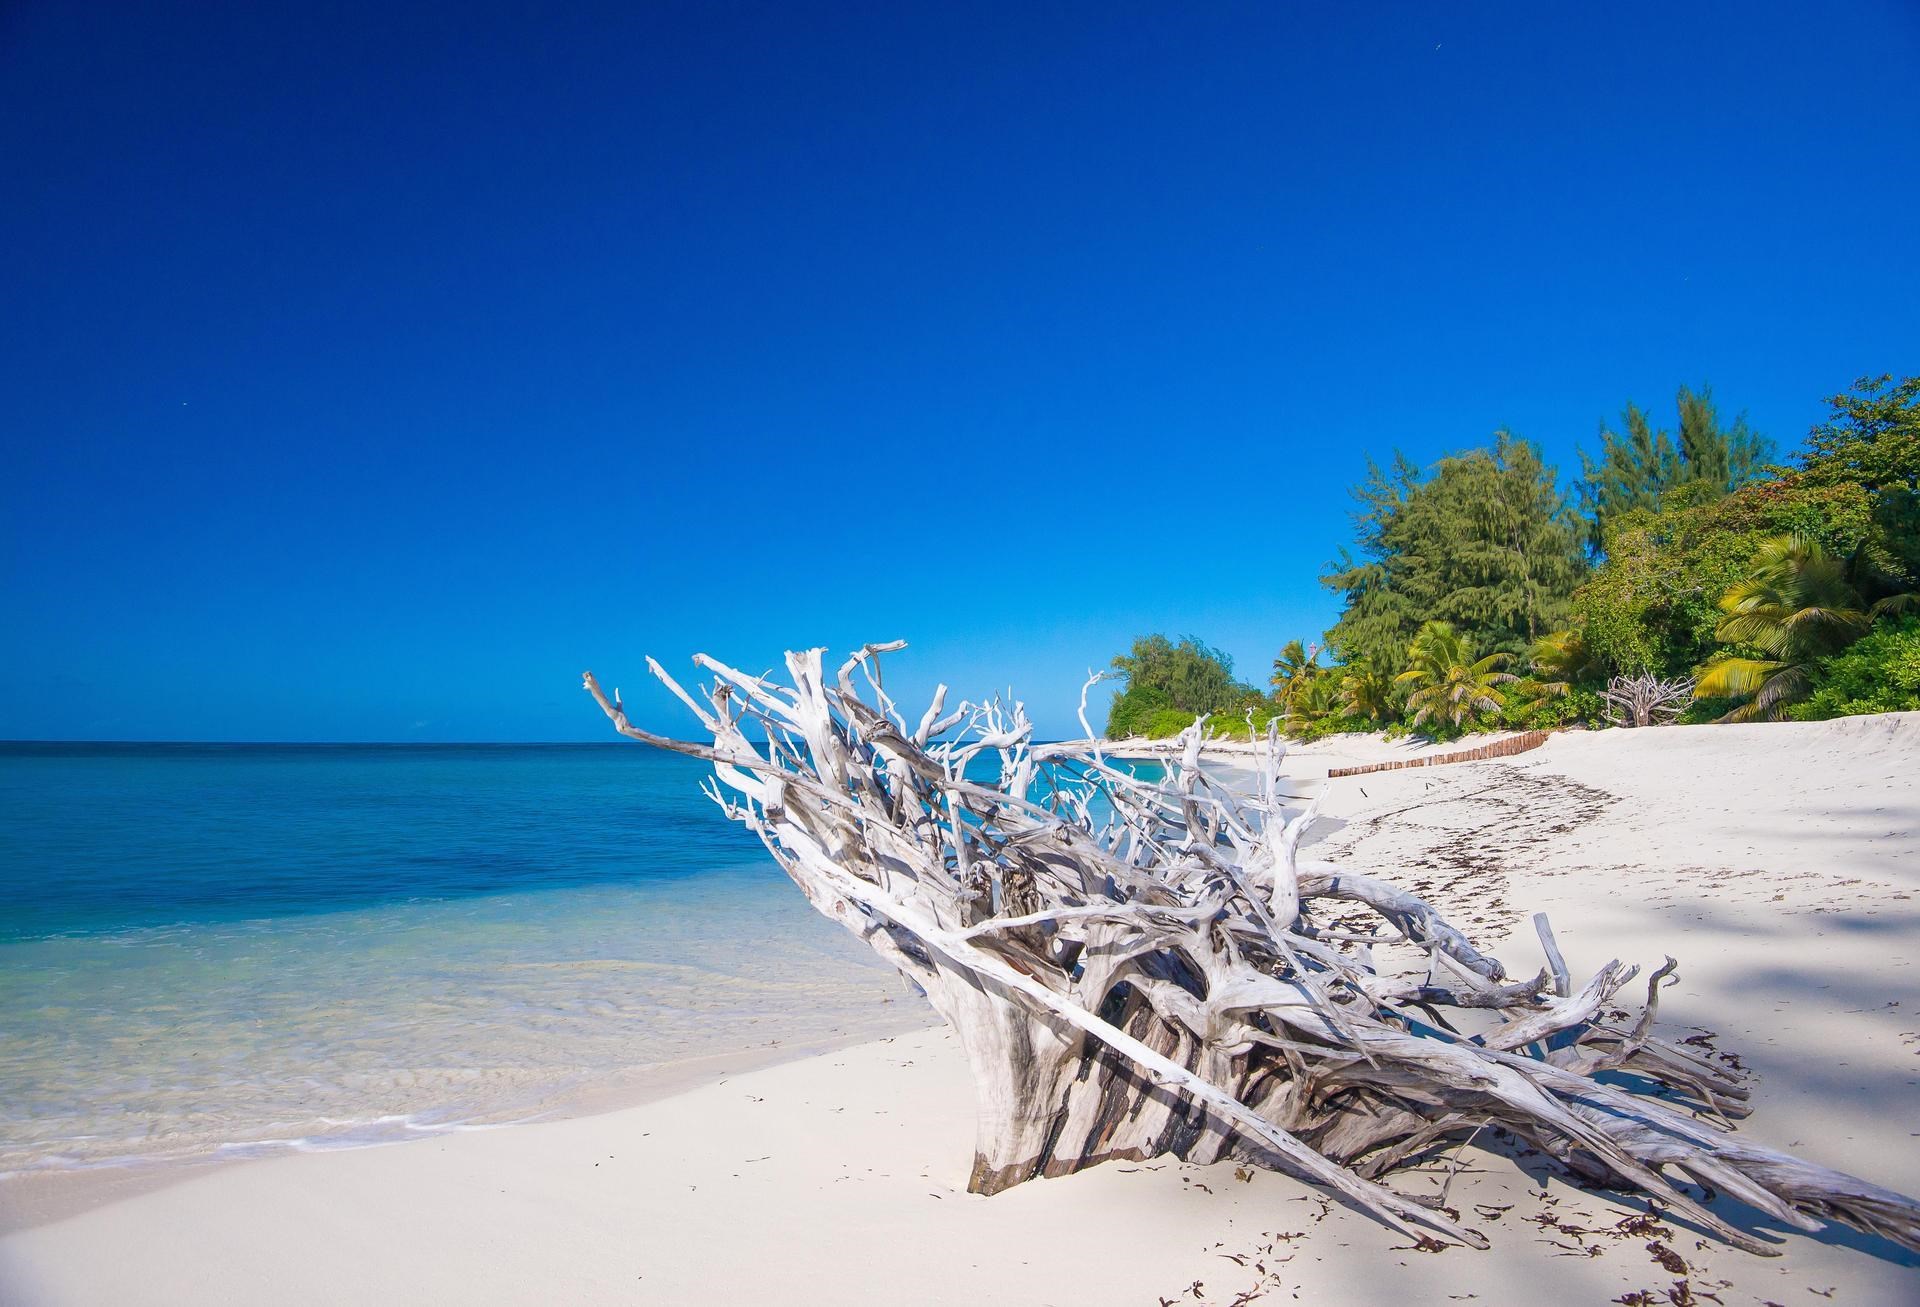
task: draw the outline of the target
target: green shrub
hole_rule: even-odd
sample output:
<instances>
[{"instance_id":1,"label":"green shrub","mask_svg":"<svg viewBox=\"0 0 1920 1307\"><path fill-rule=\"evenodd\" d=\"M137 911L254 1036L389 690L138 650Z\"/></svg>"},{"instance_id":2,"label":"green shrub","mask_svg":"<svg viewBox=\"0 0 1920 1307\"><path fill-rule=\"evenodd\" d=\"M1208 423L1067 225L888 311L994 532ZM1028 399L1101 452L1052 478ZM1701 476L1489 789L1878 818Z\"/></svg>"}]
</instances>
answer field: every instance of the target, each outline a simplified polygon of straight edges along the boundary
<instances>
[{"instance_id":1,"label":"green shrub","mask_svg":"<svg viewBox=\"0 0 1920 1307\"><path fill-rule=\"evenodd\" d=\"M1151 686L1134 685L1115 697L1110 708L1106 732L1108 738L1119 739L1146 733L1146 724L1155 712L1172 707L1171 697L1164 691Z\"/></svg>"},{"instance_id":2,"label":"green shrub","mask_svg":"<svg viewBox=\"0 0 1920 1307\"><path fill-rule=\"evenodd\" d=\"M1264 737L1270 721L1276 717L1283 717L1282 730L1285 734L1288 729L1281 710L1271 699L1262 696L1231 712L1224 711L1209 719L1208 727L1217 734L1243 740L1249 738L1248 711L1252 713L1252 734Z\"/></svg>"},{"instance_id":3,"label":"green shrub","mask_svg":"<svg viewBox=\"0 0 1920 1307\"><path fill-rule=\"evenodd\" d=\"M1378 729L1377 723L1341 714L1330 714L1322 717L1306 721L1297 720L1283 724L1283 729L1288 736L1296 741L1307 742L1324 738L1331 735L1353 732L1363 732Z\"/></svg>"},{"instance_id":4,"label":"green shrub","mask_svg":"<svg viewBox=\"0 0 1920 1307\"><path fill-rule=\"evenodd\" d=\"M1703 697L1690 700L1677 719L1677 724L1690 725L1717 722L1729 713L1743 705L1747 700L1728 697Z\"/></svg>"},{"instance_id":5,"label":"green shrub","mask_svg":"<svg viewBox=\"0 0 1920 1307\"><path fill-rule=\"evenodd\" d=\"M1515 730L1539 730L1574 725L1600 726L1606 723L1604 702L1596 688L1574 684L1564 693L1552 695L1537 692L1531 678L1524 678L1512 686L1504 725Z\"/></svg>"},{"instance_id":6,"label":"green shrub","mask_svg":"<svg viewBox=\"0 0 1920 1307\"><path fill-rule=\"evenodd\" d=\"M1883 623L1842 652L1821 662L1815 673L1815 689L1809 698L1790 712L1795 720L1819 720L1870 713L1920 710L1920 617L1909 617L1901 621Z\"/></svg>"},{"instance_id":7,"label":"green shrub","mask_svg":"<svg viewBox=\"0 0 1920 1307\"><path fill-rule=\"evenodd\" d=\"M1197 714L1178 708L1168 707L1155 710L1145 719L1141 733L1151 738L1168 738L1176 735L1194 723Z\"/></svg>"}]
</instances>

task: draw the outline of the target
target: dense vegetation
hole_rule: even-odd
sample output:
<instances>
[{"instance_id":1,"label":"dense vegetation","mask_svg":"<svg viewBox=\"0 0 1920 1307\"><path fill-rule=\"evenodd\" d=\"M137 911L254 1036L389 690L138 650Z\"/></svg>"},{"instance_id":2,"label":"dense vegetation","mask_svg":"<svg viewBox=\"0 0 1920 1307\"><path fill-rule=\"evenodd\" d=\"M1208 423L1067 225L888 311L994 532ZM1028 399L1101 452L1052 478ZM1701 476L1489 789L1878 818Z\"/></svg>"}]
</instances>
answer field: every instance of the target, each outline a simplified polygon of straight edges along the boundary
<instances>
[{"instance_id":1,"label":"dense vegetation","mask_svg":"<svg viewBox=\"0 0 1920 1307\"><path fill-rule=\"evenodd\" d=\"M1136 640L1128 653L1114 657L1112 666L1126 676L1128 688L1113 701L1106 732L1114 738L1136 735L1162 737L1178 733L1202 714L1244 721L1250 711L1261 729L1275 714L1275 705L1255 687L1235 681L1230 657L1190 637L1176 643L1159 634Z\"/></svg>"},{"instance_id":2,"label":"dense vegetation","mask_svg":"<svg viewBox=\"0 0 1920 1307\"><path fill-rule=\"evenodd\" d=\"M1770 464L1771 446L1740 417L1723 423L1708 391L1679 390L1675 430L1656 429L1647 413L1629 404L1617 429L1602 428L1597 452L1581 451L1582 476L1566 491L1534 445L1503 430L1488 447L1444 458L1425 471L1397 453L1388 467L1371 461L1355 495L1355 542L1321 578L1342 599L1342 612L1322 643L1285 642L1264 689L1236 680L1230 659L1198 640L1147 636L1113 662L1128 683L1111 708L1108 735L1172 735L1206 712L1221 730L1280 718L1289 734L1306 739L1340 730L1417 731L1437 738L1502 727L1605 723L1602 694L1613 678L1646 675L1694 684L1687 720L1777 720L1920 708L1920 378L1877 377L1827 400L1830 411L1787 464Z\"/></svg>"}]
</instances>

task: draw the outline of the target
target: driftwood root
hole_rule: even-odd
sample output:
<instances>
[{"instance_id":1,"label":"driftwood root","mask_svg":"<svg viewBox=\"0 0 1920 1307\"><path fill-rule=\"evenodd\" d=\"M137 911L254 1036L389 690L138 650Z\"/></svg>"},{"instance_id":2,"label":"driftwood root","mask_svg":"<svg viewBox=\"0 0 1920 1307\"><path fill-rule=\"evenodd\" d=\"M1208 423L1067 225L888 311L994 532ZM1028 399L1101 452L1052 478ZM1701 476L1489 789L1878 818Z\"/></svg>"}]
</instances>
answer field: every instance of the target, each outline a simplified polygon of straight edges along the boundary
<instances>
[{"instance_id":1,"label":"driftwood root","mask_svg":"<svg viewBox=\"0 0 1920 1307\"><path fill-rule=\"evenodd\" d=\"M865 646L828 675L819 649L787 655L785 685L698 656L712 682L697 696L648 663L712 736L709 745L643 731L588 673L584 684L623 735L712 763L705 789L730 817L752 830L816 909L862 938L917 986L956 1033L975 1078L978 1128L971 1187L983 1194L1119 1158L1246 1159L1320 1184L1414 1239L1485 1246L1482 1235L1380 1183L1380 1177L1437 1148L1494 1129L1536 1147L1596 1181L1632 1190L1741 1248L1769 1254L1777 1247L1715 1215L1695 1188L1728 1193L1777 1222L1808 1230L1832 1219L1920 1250L1920 1206L1908 1197L1733 1137L1747 1097L1733 1072L1654 1035L1653 1014L1672 959L1651 975L1638 1017L1621 1016L1637 968L1612 961L1576 986L1544 917L1536 922L1549 965L1521 982L1424 901L1382 878L1298 855L1314 813L1286 806L1282 740L1270 728L1250 787L1225 784L1200 762L1205 720L1194 723L1164 767L1136 773L1105 758L1100 741L1038 745L1021 704L963 704L947 712L945 688L911 721L884 690L878 660L898 644ZM1414 959L1412 971L1375 964L1382 954Z\"/></svg>"}]
</instances>

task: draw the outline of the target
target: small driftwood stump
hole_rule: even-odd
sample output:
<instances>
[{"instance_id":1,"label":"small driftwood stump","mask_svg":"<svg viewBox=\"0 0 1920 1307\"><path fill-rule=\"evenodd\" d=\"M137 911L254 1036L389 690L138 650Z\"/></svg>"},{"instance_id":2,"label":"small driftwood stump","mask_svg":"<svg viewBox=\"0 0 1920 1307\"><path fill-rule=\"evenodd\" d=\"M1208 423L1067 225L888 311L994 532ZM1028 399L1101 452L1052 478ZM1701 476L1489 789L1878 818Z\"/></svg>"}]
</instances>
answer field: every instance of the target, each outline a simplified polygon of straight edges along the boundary
<instances>
[{"instance_id":1,"label":"small driftwood stump","mask_svg":"<svg viewBox=\"0 0 1920 1307\"><path fill-rule=\"evenodd\" d=\"M1576 989L1543 917L1535 919L1550 965L1518 983L1422 900L1381 879L1297 855L1313 813L1283 807L1281 740L1269 731L1251 789L1222 784L1199 761L1205 722L1197 722L1157 780L1109 764L1098 741L1038 746L1021 705L945 705L946 688L911 722L884 691L877 662L897 644L864 647L827 679L820 650L787 655L788 686L697 657L714 682L696 699L649 659L649 667L701 721L713 744L673 740L635 727L588 673L584 683L622 734L714 764L704 787L729 816L753 831L817 910L861 937L929 998L965 1050L977 1091L977 1143L970 1188L983 1194L1119 1158L1243 1159L1321 1184L1411 1237L1485 1247L1481 1234L1377 1182L1394 1168L1493 1126L1564 1161L1587 1181L1640 1192L1736 1245L1763 1254L1775 1246L1720 1219L1682 1184L1731 1194L1776 1222L1812 1231L1831 1218L1920 1249L1920 1204L1867 1182L1740 1141L1730 1131L1747 1095L1728 1071L1652 1034L1658 992L1671 958L1648 979L1644 1008L1625 1021L1617 997L1638 969L1611 961ZM1414 960L1410 977L1375 964L1376 947Z\"/></svg>"},{"instance_id":2,"label":"small driftwood stump","mask_svg":"<svg viewBox=\"0 0 1920 1307\"><path fill-rule=\"evenodd\" d=\"M1617 676L1612 678L1601 696L1608 706L1606 718L1615 725L1625 727L1640 727L1669 724L1677 718L1691 700L1695 682L1688 678L1664 680L1648 673L1631 677Z\"/></svg>"}]
</instances>

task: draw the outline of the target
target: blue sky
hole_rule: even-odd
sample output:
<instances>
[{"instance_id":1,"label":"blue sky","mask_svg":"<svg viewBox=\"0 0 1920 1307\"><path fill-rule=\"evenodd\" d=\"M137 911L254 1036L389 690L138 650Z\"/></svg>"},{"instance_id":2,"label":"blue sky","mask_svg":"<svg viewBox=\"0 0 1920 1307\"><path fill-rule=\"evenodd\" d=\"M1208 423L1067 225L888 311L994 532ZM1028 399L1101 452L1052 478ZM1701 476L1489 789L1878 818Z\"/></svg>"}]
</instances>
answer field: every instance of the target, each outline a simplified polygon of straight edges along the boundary
<instances>
[{"instance_id":1,"label":"blue sky","mask_svg":"<svg viewBox=\"0 0 1920 1307\"><path fill-rule=\"evenodd\" d=\"M0 374L6 473L0 477L0 738L601 739L576 674L590 665L666 727L684 720L664 697L637 695L648 651L678 668L696 648L761 667L790 646L908 637L902 687L1016 688L1049 734L1069 731L1079 680L1138 633L1199 633L1258 675L1284 639L1318 633L1334 613L1315 576L1347 538L1346 493L1368 452L1429 460L1511 426L1561 463L1630 397L1668 412L1677 385L1704 382L1787 449L1856 374L1920 371L1920 11L1911 5L1541 6L687 6L531 7L81 6L28 1L0 10Z\"/></svg>"}]
</instances>

